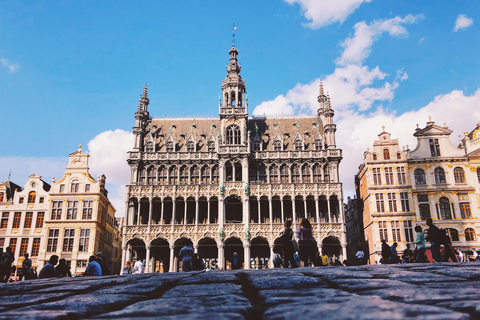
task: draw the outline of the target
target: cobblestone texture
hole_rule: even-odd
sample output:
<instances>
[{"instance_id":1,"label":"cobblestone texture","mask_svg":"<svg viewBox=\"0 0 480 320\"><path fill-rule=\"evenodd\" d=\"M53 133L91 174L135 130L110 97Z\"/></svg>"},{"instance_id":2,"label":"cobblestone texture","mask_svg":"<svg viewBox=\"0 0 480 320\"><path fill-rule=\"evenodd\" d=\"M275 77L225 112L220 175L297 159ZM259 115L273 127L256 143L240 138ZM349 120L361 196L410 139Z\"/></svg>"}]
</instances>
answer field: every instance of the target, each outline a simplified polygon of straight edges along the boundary
<instances>
[{"instance_id":1,"label":"cobblestone texture","mask_svg":"<svg viewBox=\"0 0 480 320\"><path fill-rule=\"evenodd\" d=\"M32 280L0 285L0 293L2 300L0 307L0 319L82 319L86 318L105 319L149 318L168 319L180 318L187 319L408 319L480 319L480 263L435 263L437 264L380 265L352 267L330 267L287 269L220 271L79 278Z\"/></svg>"}]
</instances>

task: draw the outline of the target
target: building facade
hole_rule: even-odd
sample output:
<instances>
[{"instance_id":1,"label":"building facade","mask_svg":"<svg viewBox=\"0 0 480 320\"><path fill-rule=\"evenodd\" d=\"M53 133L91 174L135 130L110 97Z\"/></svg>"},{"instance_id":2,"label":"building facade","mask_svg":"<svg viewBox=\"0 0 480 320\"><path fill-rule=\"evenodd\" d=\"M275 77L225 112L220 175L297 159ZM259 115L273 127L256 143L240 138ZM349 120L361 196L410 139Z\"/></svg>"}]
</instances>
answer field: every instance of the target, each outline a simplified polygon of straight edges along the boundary
<instances>
[{"instance_id":1,"label":"building facade","mask_svg":"<svg viewBox=\"0 0 480 320\"><path fill-rule=\"evenodd\" d=\"M416 234L413 230L417 224L426 229L426 219L431 217L437 227L446 229L452 241L453 246L466 251L479 245L476 235L480 230L478 203L478 194L480 179L477 173L478 165L476 159L480 144L473 142L467 132L462 146L454 147L450 140L451 131L445 126L436 125L433 121L429 121L424 129L416 128L414 135L417 139L417 147L413 150L400 150L397 139L390 139L390 134L384 131L379 136L379 140L375 141L373 151L367 150L364 154L365 160L356 176L357 197L361 200L363 214L364 234L370 258L370 263L378 262L381 257L381 240L385 239L389 243L397 242L400 255L409 243L413 249Z\"/></svg>"},{"instance_id":2,"label":"building facade","mask_svg":"<svg viewBox=\"0 0 480 320\"><path fill-rule=\"evenodd\" d=\"M81 151L81 145L77 151L69 155L69 162L63 177L57 181L53 177L49 196L44 228L44 240L40 250L39 261L46 262L54 254L67 260L71 267L72 274L84 272L90 256L100 252L113 273L120 273L120 257L119 252L115 252L115 247L119 248L121 241L118 231L118 225L114 215L116 210L108 199L105 187L106 178L103 174L96 181L89 173L88 161L89 155Z\"/></svg>"},{"instance_id":3,"label":"building facade","mask_svg":"<svg viewBox=\"0 0 480 320\"><path fill-rule=\"evenodd\" d=\"M328 97L320 86L318 115L308 117L249 117L245 82L241 76L237 49L233 46L229 52L230 58L227 68L227 76L222 82L222 97L219 102L219 116L212 118L151 118L147 109L149 102L146 85L135 116L136 123L133 132L135 139L133 150L127 154L131 172L130 182L126 191L126 214L123 232L123 264L128 260L144 260L147 271L178 271L181 267L177 260L180 247L191 245L212 267L228 269L235 251L244 262L244 268L249 269L257 256L262 263L268 263L275 242L283 228L284 221L292 219L296 227L302 218L310 219L314 228L316 243L331 255L345 256L346 241L343 220L342 185L339 180L338 169L342 154L335 141L336 126L333 122L334 113Z\"/></svg>"}]
</instances>

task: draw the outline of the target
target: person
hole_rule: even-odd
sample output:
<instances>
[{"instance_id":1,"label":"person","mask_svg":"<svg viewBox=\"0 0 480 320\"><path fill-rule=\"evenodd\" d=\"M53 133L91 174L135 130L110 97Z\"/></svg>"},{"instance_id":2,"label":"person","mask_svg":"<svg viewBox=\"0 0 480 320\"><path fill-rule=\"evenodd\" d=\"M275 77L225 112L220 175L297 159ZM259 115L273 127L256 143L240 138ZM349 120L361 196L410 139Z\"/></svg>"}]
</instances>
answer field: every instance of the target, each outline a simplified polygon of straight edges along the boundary
<instances>
[{"instance_id":1,"label":"person","mask_svg":"<svg viewBox=\"0 0 480 320\"><path fill-rule=\"evenodd\" d=\"M193 271L192 263L192 259L194 252L193 248L187 245L186 245L180 250L179 255L179 257L182 261L182 270L185 272Z\"/></svg>"},{"instance_id":2,"label":"person","mask_svg":"<svg viewBox=\"0 0 480 320\"><path fill-rule=\"evenodd\" d=\"M435 261L438 262L443 262L443 260L440 251L440 247L442 235L442 231L437 227L433 224L433 222L431 218L427 218L426 223L428 227L429 225L428 234L426 240L430 241L432 255Z\"/></svg>"},{"instance_id":3,"label":"person","mask_svg":"<svg viewBox=\"0 0 480 320\"><path fill-rule=\"evenodd\" d=\"M192 267L194 271L201 271L205 269L205 265L203 261L203 259L201 259L197 253L194 253L192 260Z\"/></svg>"},{"instance_id":4,"label":"person","mask_svg":"<svg viewBox=\"0 0 480 320\"><path fill-rule=\"evenodd\" d=\"M322 265L323 266L329 266L329 258L323 250L322 253L320 257L321 257Z\"/></svg>"},{"instance_id":5,"label":"person","mask_svg":"<svg viewBox=\"0 0 480 320\"><path fill-rule=\"evenodd\" d=\"M283 264L283 268L288 268L289 264L291 265L291 268L297 268L298 266L295 261L294 258L293 232L291 228L292 224L292 220L287 220L284 224L285 230L281 233L280 237L283 247L283 258L284 256Z\"/></svg>"},{"instance_id":6,"label":"person","mask_svg":"<svg viewBox=\"0 0 480 320\"><path fill-rule=\"evenodd\" d=\"M317 250L316 249L315 257L313 265L316 267L322 266L322 260L320 254L321 253Z\"/></svg>"},{"instance_id":7,"label":"person","mask_svg":"<svg viewBox=\"0 0 480 320\"><path fill-rule=\"evenodd\" d=\"M40 279L50 278L61 277L61 275L55 268L58 262L59 258L57 255L52 255L46 265L41 269L39 274L38 277Z\"/></svg>"},{"instance_id":8,"label":"person","mask_svg":"<svg viewBox=\"0 0 480 320\"><path fill-rule=\"evenodd\" d=\"M304 267L308 267L312 263L314 262L315 256L315 245L313 239L313 230L309 220L304 218L301 223L299 229L298 227L297 233L299 236L300 257L304 264Z\"/></svg>"},{"instance_id":9,"label":"person","mask_svg":"<svg viewBox=\"0 0 480 320\"><path fill-rule=\"evenodd\" d=\"M391 247L391 252L390 259L389 263L395 264L393 263L399 263L400 261L398 254L397 248L398 244L397 241L396 243L395 241Z\"/></svg>"},{"instance_id":10,"label":"person","mask_svg":"<svg viewBox=\"0 0 480 320\"><path fill-rule=\"evenodd\" d=\"M9 245L6 249L6 252L3 253L0 259L0 282L8 282L9 279L11 274L12 263L14 260L14 254L12 253L12 249Z\"/></svg>"},{"instance_id":11,"label":"person","mask_svg":"<svg viewBox=\"0 0 480 320\"><path fill-rule=\"evenodd\" d=\"M102 272L100 264L97 261L97 259L95 255L91 255L89 259L89 263L84 273L84 276L102 276Z\"/></svg>"},{"instance_id":12,"label":"person","mask_svg":"<svg viewBox=\"0 0 480 320\"><path fill-rule=\"evenodd\" d=\"M103 276L112 274L111 273L110 270L104 261L103 257L101 252L98 252L97 255L97 261L101 267Z\"/></svg>"},{"instance_id":13,"label":"person","mask_svg":"<svg viewBox=\"0 0 480 320\"><path fill-rule=\"evenodd\" d=\"M388 264L390 260L391 252L392 254L390 246L387 244L385 239L382 239L381 241L382 245L382 249L381 253L382 257L382 264Z\"/></svg>"},{"instance_id":14,"label":"person","mask_svg":"<svg viewBox=\"0 0 480 320\"><path fill-rule=\"evenodd\" d=\"M132 269L131 262L129 261L127 261L126 264L123 269L123 275L128 275L132 273Z\"/></svg>"},{"instance_id":15,"label":"person","mask_svg":"<svg viewBox=\"0 0 480 320\"><path fill-rule=\"evenodd\" d=\"M408 263L413 263L414 261L414 256L413 252L410 248L410 244L407 244L406 247L407 247L404 251L403 253L405 258L405 262Z\"/></svg>"},{"instance_id":16,"label":"person","mask_svg":"<svg viewBox=\"0 0 480 320\"><path fill-rule=\"evenodd\" d=\"M144 266L141 260L137 260L134 265L134 273L136 274L140 274L144 273Z\"/></svg>"},{"instance_id":17,"label":"person","mask_svg":"<svg viewBox=\"0 0 480 320\"><path fill-rule=\"evenodd\" d=\"M23 262L22 263L22 275L24 276L25 280L28 280L33 279L33 272L32 265L32 261L33 260L29 259L29 254L27 253L25 253Z\"/></svg>"},{"instance_id":18,"label":"person","mask_svg":"<svg viewBox=\"0 0 480 320\"><path fill-rule=\"evenodd\" d=\"M472 248L472 257L471 255L472 259L471 257L472 260L470 261L474 262L479 260L479 256L478 253L475 248Z\"/></svg>"},{"instance_id":19,"label":"person","mask_svg":"<svg viewBox=\"0 0 480 320\"><path fill-rule=\"evenodd\" d=\"M273 260L273 264L274 268L280 268L282 264L283 261L280 252L278 251L279 250L274 248Z\"/></svg>"},{"instance_id":20,"label":"person","mask_svg":"<svg viewBox=\"0 0 480 320\"><path fill-rule=\"evenodd\" d=\"M457 249L457 258L458 262L464 262L464 255L460 249Z\"/></svg>"},{"instance_id":21,"label":"person","mask_svg":"<svg viewBox=\"0 0 480 320\"><path fill-rule=\"evenodd\" d=\"M68 266L65 259L63 258L59 260L59 263L55 268L59 274L60 273L62 276L67 277L71 277L72 275L70 270L70 266Z\"/></svg>"},{"instance_id":22,"label":"person","mask_svg":"<svg viewBox=\"0 0 480 320\"><path fill-rule=\"evenodd\" d=\"M416 241L412 242L416 244L417 252L416 261L419 263L426 263L425 254L426 249L425 240L424 234L423 234L421 226L417 225L414 230L417 232L417 236Z\"/></svg>"},{"instance_id":23,"label":"person","mask_svg":"<svg viewBox=\"0 0 480 320\"><path fill-rule=\"evenodd\" d=\"M235 270L242 269L242 262L240 256L239 258L237 252L235 252L233 253L232 270ZM258 256L257 259L256 258L258 268L260 268L258 260Z\"/></svg>"},{"instance_id":24,"label":"person","mask_svg":"<svg viewBox=\"0 0 480 320\"><path fill-rule=\"evenodd\" d=\"M443 231L445 230L441 230L442 232L442 242L440 242L444 245L444 249L442 253L442 257L443 261L448 262L450 258L453 262L458 262L450 237Z\"/></svg>"},{"instance_id":25,"label":"person","mask_svg":"<svg viewBox=\"0 0 480 320\"><path fill-rule=\"evenodd\" d=\"M358 247L358 249L356 255L355 254L356 260L356 265L361 265L365 264L364 259L364 253L361 247Z\"/></svg>"}]
</instances>

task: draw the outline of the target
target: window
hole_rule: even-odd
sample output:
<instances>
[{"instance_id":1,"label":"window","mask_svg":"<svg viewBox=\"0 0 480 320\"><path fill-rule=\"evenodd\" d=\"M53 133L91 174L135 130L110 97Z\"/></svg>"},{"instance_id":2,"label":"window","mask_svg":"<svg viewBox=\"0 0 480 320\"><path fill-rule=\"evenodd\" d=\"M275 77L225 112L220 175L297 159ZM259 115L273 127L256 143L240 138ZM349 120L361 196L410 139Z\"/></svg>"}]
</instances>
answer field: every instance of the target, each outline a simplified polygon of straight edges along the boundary
<instances>
[{"instance_id":1,"label":"window","mask_svg":"<svg viewBox=\"0 0 480 320\"><path fill-rule=\"evenodd\" d=\"M34 227L38 228L42 228L43 227L44 217L45 213L43 212L38 212L37 215L36 226Z\"/></svg>"},{"instance_id":2,"label":"window","mask_svg":"<svg viewBox=\"0 0 480 320\"><path fill-rule=\"evenodd\" d=\"M390 160L390 156L389 151L388 149L384 149L383 152L384 161L385 160Z\"/></svg>"},{"instance_id":3,"label":"window","mask_svg":"<svg viewBox=\"0 0 480 320\"><path fill-rule=\"evenodd\" d=\"M166 143L166 152L173 152L175 151L174 144L172 141L170 141Z\"/></svg>"},{"instance_id":4,"label":"window","mask_svg":"<svg viewBox=\"0 0 480 320\"><path fill-rule=\"evenodd\" d=\"M253 150L254 152L258 152L261 151L261 145L259 141L254 141L253 146Z\"/></svg>"},{"instance_id":5,"label":"window","mask_svg":"<svg viewBox=\"0 0 480 320\"><path fill-rule=\"evenodd\" d=\"M304 165L302 168L302 182L305 183L310 183L311 181L311 170L309 166L308 165Z\"/></svg>"},{"instance_id":6,"label":"window","mask_svg":"<svg viewBox=\"0 0 480 320\"><path fill-rule=\"evenodd\" d=\"M163 166L158 169L158 183L162 185L167 184L167 178L168 172L166 167L164 166Z\"/></svg>"},{"instance_id":7,"label":"window","mask_svg":"<svg viewBox=\"0 0 480 320\"><path fill-rule=\"evenodd\" d=\"M429 195L423 194L425 195L418 195L419 208L420 216L421 220L426 220L427 218L431 218L430 207L428 196Z\"/></svg>"},{"instance_id":8,"label":"window","mask_svg":"<svg viewBox=\"0 0 480 320\"><path fill-rule=\"evenodd\" d=\"M156 169L154 168L149 168L147 174L147 184L150 185L155 184L156 182L156 174L157 176Z\"/></svg>"},{"instance_id":9,"label":"window","mask_svg":"<svg viewBox=\"0 0 480 320\"><path fill-rule=\"evenodd\" d=\"M282 151L282 147L281 142L280 140L275 140L273 143L274 151ZM480 182L480 177L479 180Z\"/></svg>"},{"instance_id":10,"label":"window","mask_svg":"<svg viewBox=\"0 0 480 320\"><path fill-rule=\"evenodd\" d=\"M329 168L328 164L326 164L323 169L324 174L323 177L324 182L330 182Z\"/></svg>"},{"instance_id":11,"label":"window","mask_svg":"<svg viewBox=\"0 0 480 320\"><path fill-rule=\"evenodd\" d=\"M303 142L301 140L297 139L296 141L295 139L294 145L295 151L299 151L303 150Z\"/></svg>"},{"instance_id":12,"label":"window","mask_svg":"<svg viewBox=\"0 0 480 320\"><path fill-rule=\"evenodd\" d=\"M400 194L400 198L401 202L402 212L409 212L410 210L409 205L408 192L401 192Z\"/></svg>"},{"instance_id":13,"label":"window","mask_svg":"<svg viewBox=\"0 0 480 320\"><path fill-rule=\"evenodd\" d=\"M404 223L405 237L405 241L408 242L413 242L414 240L413 236L413 232L412 221L408 220L405 220Z\"/></svg>"},{"instance_id":14,"label":"window","mask_svg":"<svg viewBox=\"0 0 480 320\"><path fill-rule=\"evenodd\" d=\"M208 144L208 152L215 152L215 141L209 141Z\"/></svg>"},{"instance_id":15,"label":"window","mask_svg":"<svg viewBox=\"0 0 480 320\"><path fill-rule=\"evenodd\" d=\"M182 166L180 169L180 184L187 184L188 180L188 170L186 166Z\"/></svg>"},{"instance_id":16,"label":"window","mask_svg":"<svg viewBox=\"0 0 480 320\"><path fill-rule=\"evenodd\" d=\"M440 219L445 220L451 220L452 218L449 199L445 197L441 197L439 201Z\"/></svg>"},{"instance_id":17,"label":"window","mask_svg":"<svg viewBox=\"0 0 480 320\"><path fill-rule=\"evenodd\" d=\"M203 166L201 170L201 179L203 184L209 184L210 182L210 168L207 166Z\"/></svg>"},{"instance_id":18,"label":"window","mask_svg":"<svg viewBox=\"0 0 480 320\"><path fill-rule=\"evenodd\" d=\"M89 243L90 229L82 229L80 230L79 247L79 252L86 252L88 251Z\"/></svg>"},{"instance_id":19,"label":"window","mask_svg":"<svg viewBox=\"0 0 480 320\"><path fill-rule=\"evenodd\" d=\"M169 184L177 184L178 180L178 171L177 167L174 166L170 168L169 173Z\"/></svg>"},{"instance_id":20,"label":"window","mask_svg":"<svg viewBox=\"0 0 480 320\"><path fill-rule=\"evenodd\" d=\"M61 184L59 190L60 193L64 193L65 191L65 185L63 184Z\"/></svg>"},{"instance_id":21,"label":"window","mask_svg":"<svg viewBox=\"0 0 480 320\"><path fill-rule=\"evenodd\" d=\"M47 241L47 252L55 252L57 249L58 239L59 233L59 229L50 229Z\"/></svg>"},{"instance_id":22,"label":"window","mask_svg":"<svg viewBox=\"0 0 480 320\"><path fill-rule=\"evenodd\" d=\"M88 261L86 260L77 260L77 268L83 268L87 266L88 265Z\"/></svg>"},{"instance_id":23,"label":"window","mask_svg":"<svg viewBox=\"0 0 480 320\"><path fill-rule=\"evenodd\" d=\"M376 204L377 212L382 213L380 212L385 212L384 200L383 195L382 193L377 193L376 195L375 193L376 200Z\"/></svg>"},{"instance_id":24,"label":"window","mask_svg":"<svg viewBox=\"0 0 480 320\"><path fill-rule=\"evenodd\" d=\"M10 238L10 242L9 245L12 249L12 253L15 255L17 240L17 238Z\"/></svg>"},{"instance_id":25,"label":"window","mask_svg":"<svg viewBox=\"0 0 480 320\"><path fill-rule=\"evenodd\" d=\"M41 238L34 238L33 241L31 256L33 257L37 257L39 253L40 245Z\"/></svg>"},{"instance_id":26,"label":"window","mask_svg":"<svg viewBox=\"0 0 480 320\"><path fill-rule=\"evenodd\" d=\"M460 207L461 217L464 219L470 219L472 218L470 205L468 193L459 193L458 196L460 203L459 202Z\"/></svg>"},{"instance_id":27,"label":"window","mask_svg":"<svg viewBox=\"0 0 480 320\"><path fill-rule=\"evenodd\" d=\"M73 193L78 193L79 189L79 184L78 182L74 182L71 184L71 188L70 192Z\"/></svg>"},{"instance_id":28,"label":"window","mask_svg":"<svg viewBox=\"0 0 480 320\"><path fill-rule=\"evenodd\" d=\"M298 165L294 164L292 167L291 171L292 173L292 182L295 183L299 183L300 181L300 171Z\"/></svg>"},{"instance_id":29,"label":"window","mask_svg":"<svg viewBox=\"0 0 480 320\"><path fill-rule=\"evenodd\" d=\"M67 215L66 219L69 220L74 220L77 218L78 202L79 201L68 201Z\"/></svg>"},{"instance_id":30,"label":"window","mask_svg":"<svg viewBox=\"0 0 480 320\"><path fill-rule=\"evenodd\" d=\"M395 193L388 193L387 195L388 199L389 209L390 212L397 212L397 208L396 199Z\"/></svg>"},{"instance_id":31,"label":"window","mask_svg":"<svg viewBox=\"0 0 480 320\"><path fill-rule=\"evenodd\" d=\"M65 229L64 237L63 242L63 251L66 252L72 252L73 248L74 239L75 233L75 229L71 228L73 229Z\"/></svg>"},{"instance_id":32,"label":"window","mask_svg":"<svg viewBox=\"0 0 480 320\"><path fill-rule=\"evenodd\" d=\"M4 192L0 193L0 202L4 202L4 193L2 193Z\"/></svg>"},{"instance_id":33,"label":"window","mask_svg":"<svg viewBox=\"0 0 480 320\"><path fill-rule=\"evenodd\" d=\"M86 184L85 187L85 192L88 192L86 193L90 192L90 184Z\"/></svg>"},{"instance_id":34,"label":"window","mask_svg":"<svg viewBox=\"0 0 480 320\"><path fill-rule=\"evenodd\" d=\"M35 203L36 196L36 192L32 191L31 192L30 191L28 195L28 199L27 203L32 204L30 203Z\"/></svg>"},{"instance_id":35,"label":"window","mask_svg":"<svg viewBox=\"0 0 480 320\"><path fill-rule=\"evenodd\" d=\"M387 224L386 221L379 221L379 231L380 239L382 240L386 240L388 242Z\"/></svg>"},{"instance_id":36,"label":"window","mask_svg":"<svg viewBox=\"0 0 480 320\"><path fill-rule=\"evenodd\" d=\"M218 184L219 182L219 171L218 166L214 166L212 169L212 183L214 184Z\"/></svg>"},{"instance_id":37,"label":"window","mask_svg":"<svg viewBox=\"0 0 480 320\"><path fill-rule=\"evenodd\" d=\"M451 239L451 241L459 241L459 234L457 230L452 228L445 229L447 230L447 233Z\"/></svg>"},{"instance_id":38,"label":"window","mask_svg":"<svg viewBox=\"0 0 480 320\"><path fill-rule=\"evenodd\" d=\"M186 145L187 151L188 152L195 152L195 143L193 141L189 141L188 143L187 141L187 147Z\"/></svg>"},{"instance_id":39,"label":"window","mask_svg":"<svg viewBox=\"0 0 480 320\"><path fill-rule=\"evenodd\" d=\"M416 185L425 185L426 183L425 173L424 170L420 169L416 169L414 172L415 182Z\"/></svg>"},{"instance_id":40,"label":"window","mask_svg":"<svg viewBox=\"0 0 480 320\"><path fill-rule=\"evenodd\" d=\"M457 166L454 170L454 175L455 183L465 183L465 177L464 170L462 168L458 167Z\"/></svg>"},{"instance_id":41,"label":"window","mask_svg":"<svg viewBox=\"0 0 480 320\"><path fill-rule=\"evenodd\" d=\"M387 167L385 168L385 172L386 184L389 185L393 185L393 168L389 167Z\"/></svg>"},{"instance_id":42,"label":"window","mask_svg":"<svg viewBox=\"0 0 480 320\"><path fill-rule=\"evenodd\" d=\"M148 141L150 142L147 142L145 148L146 152L153 152L154 150L154 145L152 141Z\"/></svg>"},{"instance_id":43,"label":"window","mask_svg":"<svg viewBox=\"0 0 480 320\"><path fill-rule=\"evenodd\" d=\"M465 229L465 237L466 241L476 241L476 235L474 229L470 228L466 228L468 229ZM13 248L12 249L13 251Z\"/></svg>"},{"instance_id":44,"label":"window","mask_svg":"<svg viewBox=\"0 0 480 320\"><path fill-rule=\"evenodd\" d=\"M480 182L480 167L478 167L476 171L477 173L477 177L479 184Z\"/></svg>"},{"instance_id":45,"label":"window","mask_svg":"<svg viewBox=\"0 0 480 320\"><path fill-rule=\"evenodd\" d=\"M140 168L138 171L138 181L140 185L144 185L146 180L146 169L144 168Z\"/></svg>"},{"instance_id":46,"label":"window","mask_svg":"<svg viewBox=\"0 0 480 320\"><path fill-rule=\"evenodd\" d=\"M194 184L199 184L200 172L198 166L193 166L190 171L190 175L191 183Z\"/></svg>"},{"instance_id":47,"label":"window","mask_svg":"<svg viewBox=\"0 0 480 320\"><path fill-rule=\"evenodd\" d=\"M5 238L0 238L0 248L3 248L5 244Z\"/></svg>"},{"instance_id":48,"label":"window","mask_svg":"<svg viewBox=\"0 0 480 320\"><path fill-rule=\"evenodd\" d=\"M29 239L27 238L22 238L21 241L19 257L24 257L27 252L28 244Z\"/></svg>"},{"instance_id":49,"label":"window","mask_svg":"<svg viewBox=\"0 0 480 320\"><path fill-rule=\"evenodd\" d=\"M25 218L24 224L24 228L28 229L31 228L32 224L33 216L33 212L27 212Z\"/></svg>"},{"instance_id":50,"label":"window","mask_svg":"<svg viewBox=\"0 0 480 320\"><path fill-rule=\"evenodd\" d=\"M437 167L434 171L435 179L435 183L438 184L442 183L446 183L446 179L444 169L440 167Z\"/></svg>"},{"instance_id":51,"label":"window","mask_svg":"<svg viewBox=\"0 0 480 320\"><path fill-rule=\"evenodd\" d=\"M286 166L285 164L281 166L280 171L280 178L282 183L288 183L289 181L289 171L287 165Z\"/></svg>"},{"instance_id":52,"label":"window","mask_svg":"<svg viewBox=\"0 0 480 320\"><path fill-rule=\"evenodd\" d=\"M374 185L380 185L382 184L381 179L381 175L380 168L374 168L372 169L373 175Z\"/></svg>"},{"instance_id":53,"label":"window","mask_svg":"<svg viewBox=\"0 0 480 320\"><path fill-rule=\"evenodd\" d=\"M401 154L399 153L396 154L397 160L400 160L401 158Z\"/></svg>"},{"instance_id":54,"label":"window","mask_svg":"<svg viewBox=\"0 0 480 320\"><path fill-rule=\"evenodd\" d=\"M313 182L316 183L320 183L321 181L321 173L322 171L320 165L316 164L313 167Z\"/></svg>"},{"instance_id":55,"label":"window","mask_svg":"<svg viewBox=\"0 0 480 320\"><path fill-rule=\"evenodd\" d=\"M4 212L3 211L1 220L1 224L0 228L2 229L6 229L8 225L9 213L10 212Z\"/></svg>"},{"instance_id":56,"label":"window","mask_svg":"<svg viewBox=\"0 0 480 320\"><path fill-rule=\"evenodd\" d=\"M63 201L53 201L52 204L52 211L51 220L61 220L62 210L62 205Z\"/></svg>"},{"instance_id":57,"label":"window","mask_svg":"<svg viewBox=\"0 0 480 320\"><path fill-rule=\"evenodd\" d=\"M235 125L229 125L231 126L227 127L226 134L226 140L227 144L231 145L240 144L240 130L239 126Z\"/></svg>"},{"instance_id":58,"label":"window","mask_svg":"<svg viewBox=\"0 0 480 320\"><path fill-rule=\"evenodd\" d=\"M279 178L278 176L279 170L278 172L278 167L276 165L272 165L269 170L271 171L269 172L270 178L270 183L278 183Z\"/></svg>"},{"instance_id":59,"label":"window","mask_svg":"<svg viewBox=\"0 0 480 320\"><path fill-rule=\"evenodd\" d=\"M318 139L316 139L314 143L315 145L315 150L322 150L322 140Z\"/></svg>"},{"instance_id":60,"label":"window","mask_svg":"<svg viewBox=\"0 0 480 320\"><path fill-rule=\"evenodd\" d=\"M39 203L41 204L44 203L44 197L40 197L39 199Z\"/></svg>"},{"instance_id":61,"label":"window","mask_svg":"<svg viewBox=\"0 0 480 320\"><path fill-rule=\"evenodd\" d=\"M404 167L397 167L397 176L398 182L401 186L402 185L406 184L405 169Z\"/></svg>"},{"instance_id":62,"label":"window","mask_svg":"<svg viewBox=\"0 0 480 320\"><path fill-rule=\"evenodd\" d=\"M19 203L21 204L24 203L24 197L20 197L19 199Z\"/></svg>"},{"instance_id":63,"label":"window","mask_svg":"<svg viewBox=\"0 0 480 320\"><path fill-rule=\"evenodd\" d=\"M267 183L267 173L266 169L265 164L261 164L259 167L259 182Z\"/></svg>"},{"instance_id":64,"label":"window","mask_svg":"<svg viewBox=\"0 0 480 320\"><path fill-rule=\"evenodd\" d=\"M429 142L431 154L432 157L439 156L440 156L440 151L439 140L437 139L429 139Z\"/></svg>"},{"instance_id":65,"label":"window","mask_svg":"<svg viewBox=\"0 0 480 320\"><path fill-rule=\"evenodd\" d=\"M377 159L377 154L374 153L372 156L373 160L376 161Z\"/></svg>"},{"instance_id":66,"label":"window","mask_svg":"<svg viewBox=\"0 0 480 320\"><path fill-rule=\"evenodd\" d=\"M16 212L14 213L13 226L11 227L15 228L19 228L20 226L21 216L21 212Z\"/></svg>"},{"instance_id":67,"label":"window","mask_svg":"<svg viewBox=\"0 0 480 320\"><path fill-rule=\"evenodd\" d=\"M392 240L397 243L401 241L400 229L400 225L399 221L393 221L391 222L392 230Z\"/></svg>"}]
</instances>

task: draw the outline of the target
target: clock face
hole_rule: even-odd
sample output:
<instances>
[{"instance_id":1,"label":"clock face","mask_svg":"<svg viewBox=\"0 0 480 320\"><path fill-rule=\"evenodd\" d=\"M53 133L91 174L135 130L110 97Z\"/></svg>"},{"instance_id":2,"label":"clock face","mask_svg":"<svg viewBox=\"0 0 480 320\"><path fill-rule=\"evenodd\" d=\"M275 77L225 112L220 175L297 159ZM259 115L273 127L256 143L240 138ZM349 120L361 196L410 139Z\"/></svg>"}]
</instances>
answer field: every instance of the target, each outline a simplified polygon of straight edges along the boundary
<instances>
[{"instance_id":1,"label":"clock face","mask_svg":"<svg viewBox=\"0 0 480 320\"><path fill-rule=\"evenodd\" d=\"M36 187L36 183L34 182L32 182L31 185L32 188L35 188Z\"/></svg>"}]
</instances>

